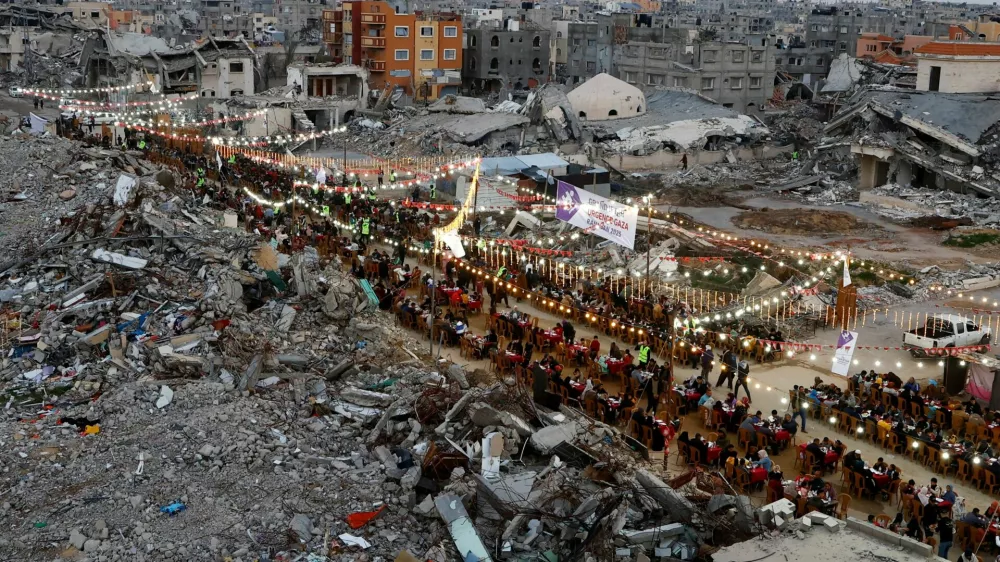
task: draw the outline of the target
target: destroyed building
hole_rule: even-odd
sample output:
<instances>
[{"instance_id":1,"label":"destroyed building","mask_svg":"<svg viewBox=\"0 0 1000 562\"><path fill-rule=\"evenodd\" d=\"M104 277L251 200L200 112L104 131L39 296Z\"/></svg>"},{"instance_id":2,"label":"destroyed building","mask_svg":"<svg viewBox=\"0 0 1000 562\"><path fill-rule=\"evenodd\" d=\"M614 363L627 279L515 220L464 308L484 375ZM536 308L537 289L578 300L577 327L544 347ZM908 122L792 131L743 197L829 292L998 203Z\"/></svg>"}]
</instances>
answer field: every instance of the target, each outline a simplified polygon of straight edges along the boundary
<instances>
[{"instance_id":1,"label":"destroyed building","mask_svg":"<svg viewBox=\"0 0 1000 562\"><path fill-rule=\"evenodd\" d=\"M865 90L857 94L826 126L826 134L850 139L850 151L857 157L859 164L858 188L865 190L891 182L898 184L966 192L973 191L985 196L997 196L1000 192L1000 176L997 169L997 158L1000 153L1000 101L987 94L957 94L934 92Z\"/></svg>"},{"instance_id":2,"label":"destroyed building","mask_svg":"<svg viewBox=\"0 0 1000 562\"><path fill-rule=\"evenodd\" d=\"M187 46L173 47L163 39L141 34L96 31L89 36L79 63L84 68L87 86L97 87L131 82L138 83L145 81L147 76L151 76L157 91L167 94L193 94L207 98L226 98L254 93L254 73L256 59L252 48L241 35L237 39L208 38Z\"/></svg>"}]
</instances>

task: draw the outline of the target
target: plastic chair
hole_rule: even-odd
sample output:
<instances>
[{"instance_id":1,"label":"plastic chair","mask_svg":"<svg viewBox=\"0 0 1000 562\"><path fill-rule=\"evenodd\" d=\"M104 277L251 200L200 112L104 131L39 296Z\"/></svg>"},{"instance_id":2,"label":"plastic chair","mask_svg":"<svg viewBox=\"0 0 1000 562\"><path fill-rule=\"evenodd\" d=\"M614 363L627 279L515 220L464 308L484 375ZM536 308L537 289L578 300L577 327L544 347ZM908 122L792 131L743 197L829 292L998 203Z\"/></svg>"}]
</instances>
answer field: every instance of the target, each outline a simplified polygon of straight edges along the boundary
<instances>
[{"instance_id":1,"label":"plastic chair","mask_svg":"<svg viewBox=\"0 0 1000 562\"><path fill-rule=\"evenodd\" d=\"M755 442L755 436L753 432L744 428L739 428L738 433L738 446L743 449L748 449L751 444Z\"/></svg>"},{"instance_id":2,"label":"plastic chair","mask_svg":"<svg viewBox=\"0 0 1000 562\"><path fill-rule=\"evenodd\" d=\"M886 529L890 523L892 518L886 514L878 514L874 520L876 524Z\"/></svg>"},{"instance_id":3,"label":"plastic chair","mask_svg":"<svg viewBox=\"0 0 1000 562\"><path fill-rule=\"evenodd\" d=\"M845 519L848 513L848 509L852 500L851 496L847 494L840 494L837 498L838 502L839 502L837 507L836 516L839 519Z\"/></svg>"}]
</instances>

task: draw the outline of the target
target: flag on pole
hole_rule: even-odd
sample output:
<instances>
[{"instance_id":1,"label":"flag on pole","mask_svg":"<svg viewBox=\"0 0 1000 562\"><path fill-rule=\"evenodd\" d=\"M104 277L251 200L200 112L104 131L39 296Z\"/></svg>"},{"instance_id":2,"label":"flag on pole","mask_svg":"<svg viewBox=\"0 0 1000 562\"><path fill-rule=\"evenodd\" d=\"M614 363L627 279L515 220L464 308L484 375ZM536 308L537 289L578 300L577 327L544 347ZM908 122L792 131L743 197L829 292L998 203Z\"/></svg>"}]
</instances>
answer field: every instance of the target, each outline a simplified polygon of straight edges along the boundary
<instances>
[{"instance_id":1,"label":"flag on pole","mask_svg":"<svg viewBox=\"0 0 1000 562\"><path fill-rule=\"evenodd\" d=\"M847 287L847 286L851 285L851 279L849 271L849 259L846 255L844 259L843 283L843 287Z\"/></svg>"},{"instance_id":2,"label":"flag on pole","mask_svg":"<svg viewBox=\"0 0 1000 562\"><path fill-rule=\"evenodd\" d=\"M219 152L217 149L216 154L217 165L220 172L222 171L222 167L223 163Z\"/></svg>"}]
</instances>

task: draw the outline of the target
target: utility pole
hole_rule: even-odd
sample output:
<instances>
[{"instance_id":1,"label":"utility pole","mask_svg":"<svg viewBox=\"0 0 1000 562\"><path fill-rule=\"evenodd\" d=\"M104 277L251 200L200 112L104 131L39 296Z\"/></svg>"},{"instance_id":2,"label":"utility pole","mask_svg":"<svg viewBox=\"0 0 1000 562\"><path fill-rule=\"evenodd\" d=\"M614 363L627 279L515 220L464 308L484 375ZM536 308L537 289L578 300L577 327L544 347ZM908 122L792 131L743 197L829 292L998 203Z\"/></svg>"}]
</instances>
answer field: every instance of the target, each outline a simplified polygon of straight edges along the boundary
<instances>
[{"instance_id":1,"label":"utility pole","mask_svg":"<svg viewBox=\"0 0 1000 562\"><path fill-rule=\"evenodd\" d=\"M652 210L651 205L651 195L647 195L644 199L646 201L647 219L647 231L646 274L647 294L649 299L652 300L650 269L651 255L651 214Z\"/></svg>"}]
</instances>

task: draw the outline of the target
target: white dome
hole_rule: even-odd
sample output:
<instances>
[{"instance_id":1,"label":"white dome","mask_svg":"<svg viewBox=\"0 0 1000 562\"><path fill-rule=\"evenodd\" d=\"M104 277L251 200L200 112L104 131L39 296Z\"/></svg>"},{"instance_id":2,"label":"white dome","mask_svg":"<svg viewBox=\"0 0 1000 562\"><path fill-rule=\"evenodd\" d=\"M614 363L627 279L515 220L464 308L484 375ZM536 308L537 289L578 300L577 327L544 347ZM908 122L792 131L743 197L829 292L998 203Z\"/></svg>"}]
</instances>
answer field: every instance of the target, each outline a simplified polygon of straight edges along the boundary
<instances>
[{"instance_id":1,"label":"white dome","mask_svg":"<svg viewBox=\"0 0 1000 562\"><path fill-rule=\"evenodd\" d=\"M568 98L580 118L591 121L599 121L633 117L643 115L646 111L646 100L641 90L606 73L601 73L585 82L568 94Z\"/></svg>"}]
</instances>

